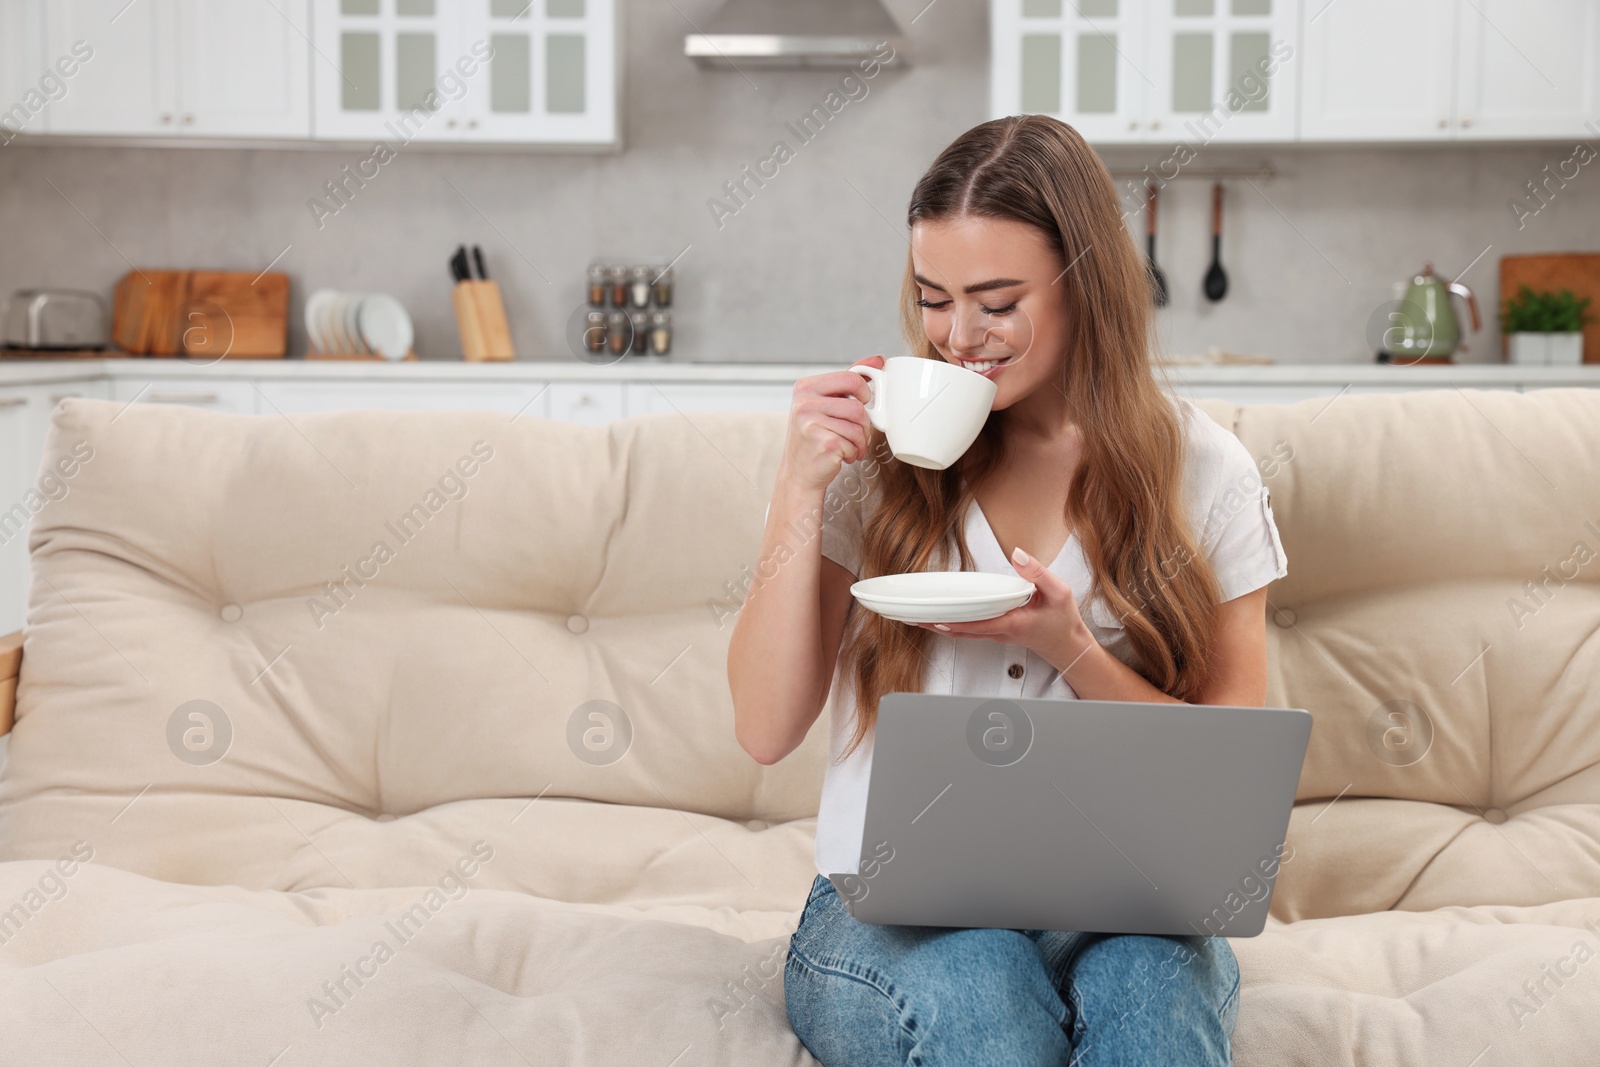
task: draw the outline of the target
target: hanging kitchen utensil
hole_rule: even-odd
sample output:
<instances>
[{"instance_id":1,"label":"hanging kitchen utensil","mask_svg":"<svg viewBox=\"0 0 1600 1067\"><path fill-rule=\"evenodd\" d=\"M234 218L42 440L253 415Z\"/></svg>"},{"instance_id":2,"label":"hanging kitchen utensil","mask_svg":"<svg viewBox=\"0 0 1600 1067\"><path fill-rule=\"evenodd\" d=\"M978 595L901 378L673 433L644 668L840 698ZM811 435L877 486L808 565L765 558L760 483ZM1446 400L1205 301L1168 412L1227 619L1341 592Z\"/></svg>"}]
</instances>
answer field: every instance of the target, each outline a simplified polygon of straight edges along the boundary
<instances>
[{"instance_id":1,"label":"hanging kitchen utensil","mask_svg":"<svg viewBox=\"0 0 1600 1067\"><path fill-rule=\"evenodd\" d=\"M1219 182L1214 182L1212 198L1212 221L1213 253L1212 262L1204 280L1204 291L1207 298L1213 302L1221 301L1227 293L1228 279L1220 261L1220 248L1222 221L1223 185Z\"/></svg>"},{"instance_id":2,"label":"hanging kitchen utensil","mask_svg":"<svg viewBox=\"0 0 1600 1067\"><path fill-rule=\"evenodd\" d=\"M1157 189L1153 183L1147 183L1147 262L1154 302L1157 307L1163 307L1168 304L1169 298L1166 280L1156 262L1157 200Z\"/></svg>"}]
</instances>

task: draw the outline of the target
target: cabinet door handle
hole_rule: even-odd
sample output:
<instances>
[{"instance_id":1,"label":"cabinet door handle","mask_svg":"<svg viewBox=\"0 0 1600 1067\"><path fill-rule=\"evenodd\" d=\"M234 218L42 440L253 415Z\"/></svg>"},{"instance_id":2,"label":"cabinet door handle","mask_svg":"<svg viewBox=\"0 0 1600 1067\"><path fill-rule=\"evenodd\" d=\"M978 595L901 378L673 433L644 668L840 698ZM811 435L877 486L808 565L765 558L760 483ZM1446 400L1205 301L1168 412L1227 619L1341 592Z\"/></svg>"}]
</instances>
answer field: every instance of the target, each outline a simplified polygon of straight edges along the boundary
<instances>
[{"instance_id":1,"label":"cabinet door handle","mask_svg":"<svg viewBox=\"0 0 1600 1067\"><path fill-rule=\"evenodd\" d=\"M220 402L220 397L215 393L152 393L148 394L148 398L151 402L164 403L185 403L212 404Z\"/></svg>"},{"instance_id":2,"label":"cabinet door handle","mask_svg":"<svg viewBox=\"0 0 1600 1067\"><path fill-rule=\"evenodd\" d=\"M26 397L0 397L0 409L6 409L25 406L30 400Z\"/></svg>"},{"instance_id":3,"label":"cabinet door handle","mask_svg":"<svg viewBox=\"0 0 1600 1067\"><path fill-rule=\"evenodd\" d=\"M1438 121L1438 125L1441 129L1449 127L1450 122L1448 118L1440 118Z\"/></svg>"},{"instance_id":4,"label":"cabinet door handle","mask_svg":"<svg viewBox=\"0 0 1600 1067\"><path fill-rule=\"evenodd\" d=\"M195 122L195 117L192 113L183 115L182 120L182 124L187 125L191 125Z\"/></svg>"},{"instance_id":5,"label":"cabinet door handle","mask_svg":"<svg viewBox=\"0 0 1600 1067\"><path fill-rule=\"evenodd\" d=\"M1134 130L1138 128L1138 120L1131 120L1128 127L1130 130Z\"/></svg>"},{"instance_id":6,"label":"cabinet door handle","mask_svg":"<svg viewBox=\"0 0 1600 1067\"><path fill-rule=\"evenodd\" d=\"M1468 127L1472 126L1473 120L1470 118L1466 118L1461 120L1460 125L1463 127Z\"/></svg>"},{"instance_id":7,"label":"cabinet door handle","mask_svg":"<svg viewBox=\"0 0 1600 1067\"><path fill-rule=\"evenodd\" d=\"M159 118L159 122L162 124L171 124L173 120L173 115L170 113L162 113Z\"/></svg>"}]
</instances>

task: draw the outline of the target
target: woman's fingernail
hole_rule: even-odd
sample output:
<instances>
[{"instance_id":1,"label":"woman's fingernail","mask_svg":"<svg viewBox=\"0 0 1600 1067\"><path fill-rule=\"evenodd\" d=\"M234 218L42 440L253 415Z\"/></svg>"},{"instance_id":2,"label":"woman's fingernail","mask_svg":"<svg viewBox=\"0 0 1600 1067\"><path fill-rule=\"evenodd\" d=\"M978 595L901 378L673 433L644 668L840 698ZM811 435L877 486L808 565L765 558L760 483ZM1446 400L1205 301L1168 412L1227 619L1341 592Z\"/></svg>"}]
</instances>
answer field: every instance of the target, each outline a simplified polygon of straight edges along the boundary
<instances>
[{"instance_id":1,"label":"woman's fingernail","mask_svg":"<svg viewBox=\"0 0 1600 1067\"><path fill-rule=\"evenodd\" d=\"M943 624L934 624L935 628L939 630L948 632L950 628Z\"/></svg>"},{"instance_id":2,"label":"woman's fingernail","mask_svg":"<svg viewBox=\"0 0 1600 1067\"><path fill-rule=\"evenodd\" d=\"M1013 550L1012 557L1013 561L1020 564L1026 564L1030 559L1027 553L1018 546Z\"/></svg>"}]
</instances>

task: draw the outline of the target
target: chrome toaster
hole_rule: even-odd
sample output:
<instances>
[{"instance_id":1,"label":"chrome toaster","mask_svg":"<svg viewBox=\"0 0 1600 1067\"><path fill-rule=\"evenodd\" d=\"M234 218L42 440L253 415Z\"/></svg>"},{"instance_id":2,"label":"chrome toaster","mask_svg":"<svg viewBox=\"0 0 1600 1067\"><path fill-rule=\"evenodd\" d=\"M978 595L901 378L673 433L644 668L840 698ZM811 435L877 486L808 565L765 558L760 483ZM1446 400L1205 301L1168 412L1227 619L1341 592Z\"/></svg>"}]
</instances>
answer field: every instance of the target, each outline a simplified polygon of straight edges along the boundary
<instances>
[{"instance_id":1,"label":"chrome toaster","mask_svg":"<svg viewBox=\"0 0 1600 1067\"><path fill-rule=\"evenodd\" d=\"M48 350L96 350L107 346L106 308L101 298L92 292L60 289L18 290L5 303L0 313L0 344L9 349Z\"/></svg>"}]
</instances>

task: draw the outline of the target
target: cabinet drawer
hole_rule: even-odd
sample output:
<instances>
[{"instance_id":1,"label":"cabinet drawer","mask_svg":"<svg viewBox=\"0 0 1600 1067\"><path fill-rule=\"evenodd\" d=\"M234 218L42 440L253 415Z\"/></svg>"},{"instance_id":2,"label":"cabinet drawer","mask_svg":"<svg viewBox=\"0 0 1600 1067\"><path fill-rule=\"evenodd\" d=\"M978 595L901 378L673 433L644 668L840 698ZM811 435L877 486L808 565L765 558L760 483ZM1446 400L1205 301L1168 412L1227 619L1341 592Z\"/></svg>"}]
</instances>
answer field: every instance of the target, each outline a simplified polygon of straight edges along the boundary
<instances>
[{"instance_id":1,"label":"cabinet drawer","mask_svg":"<svg viewBox=\"0 0 1600 1067\"><path fill-rule=\"evenodd\" d=\"M549 389L549 417L553 419L588 424L604 424L624 415L624 388L622 383L553 382Z\"/></svg>"},{"instance_id":2,"label":"cabinet drawer","mask_svg":"<svg viewBox=\"0 0 1600 1067\"><path fill-rule=\"evenodd\" d=\"M257 397L252 383L248 381L199 378L163 378L152 381L133 378L119 378L113 382L112 399L125 402L168 404L180 404L233 414L254 414L257 410Z\"/></svg>"}]
</instances>

